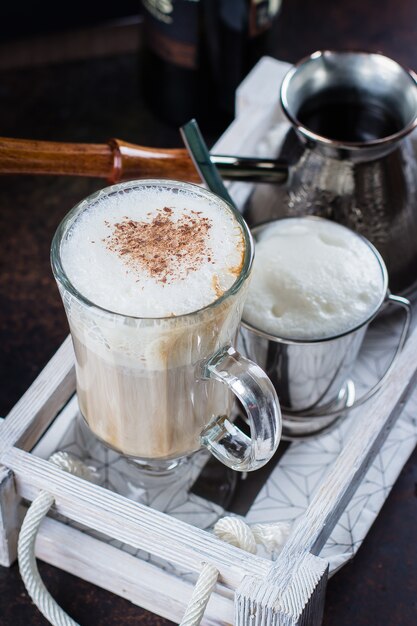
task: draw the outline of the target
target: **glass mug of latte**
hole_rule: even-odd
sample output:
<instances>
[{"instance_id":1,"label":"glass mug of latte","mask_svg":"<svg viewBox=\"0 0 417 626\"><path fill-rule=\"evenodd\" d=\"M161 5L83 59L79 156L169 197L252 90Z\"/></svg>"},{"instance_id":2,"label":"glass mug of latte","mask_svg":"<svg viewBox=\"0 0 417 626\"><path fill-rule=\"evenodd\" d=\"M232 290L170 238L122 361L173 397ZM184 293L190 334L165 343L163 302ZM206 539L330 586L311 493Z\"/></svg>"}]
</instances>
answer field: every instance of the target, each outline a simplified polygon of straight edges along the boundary
<instances>
[{"instance_id":1,"label":"glass mug of latte","mask_svg":"<svg viewBox=\"0 0 417 626\"><path fill-rule=\"evenodd\" d=\"M280 399L283 416L283 434L288 440L315 434L329 426L348 409L361 404L377 391L384 381L405 341L410 321L410 304L407 299L391 295L388 290L388 276L383 260L377 251L366 239L341 225L318 217L307 216L277 219L255 227L252 231L255 241L256 254L251 283L244 308L240 338L241 349L244 354L255 361L265 370L275 386ZM404 307L406 314L405 321L393 360L384 375L362 396L355 398L355 388L350 376L370 322L389 304Z\"/></svg>"},{"instance_id":2,"label":"glass mug of latte","mask_svg":"<svg viewBox=\"0 0 417 626\"><path fill-rule=\"evenodd\" d=\"M277 449L281 431L281 416L274 387L259 366L241 356L233 347L247 290L253 255L253 244L249 230L240 215L222 199L198 186L174 181L146 180L118 184L95 193L80 203L64 218L53 239L51 256L53 270L64 304L75 349L77 390L81 412L92 432L109 447L140 462L149 469L165 470L204 446L225 465L241 471L253 470L265 464ZM248 437L229 420L235 394L246 409L251 432Z\"/></svg>"}]
</instances>

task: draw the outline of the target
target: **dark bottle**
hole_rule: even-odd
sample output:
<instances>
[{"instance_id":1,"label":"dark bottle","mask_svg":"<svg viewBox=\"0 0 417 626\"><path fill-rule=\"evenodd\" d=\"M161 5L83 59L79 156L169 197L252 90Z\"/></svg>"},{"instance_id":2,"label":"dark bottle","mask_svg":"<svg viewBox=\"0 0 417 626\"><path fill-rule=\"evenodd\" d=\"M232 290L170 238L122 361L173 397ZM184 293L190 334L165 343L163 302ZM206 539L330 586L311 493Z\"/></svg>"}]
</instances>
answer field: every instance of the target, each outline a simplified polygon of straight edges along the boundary
<instances>
[{"instance_id":1,"label":"dark bottle","mask_svg":"<svg viewBox=\"0 0 417 626\"><path fill-rule=\"evenodd\" d=\"M195 116L203 128L213 131L221 131L233 120L235 91L240 82L260 57L268 52L270 28L280 5L280 0L143 0L145 24L145 37L143 53L143 86L145 99L150 108L162 119L174 125L178 126Z\"/></svg>"}]
</instances>

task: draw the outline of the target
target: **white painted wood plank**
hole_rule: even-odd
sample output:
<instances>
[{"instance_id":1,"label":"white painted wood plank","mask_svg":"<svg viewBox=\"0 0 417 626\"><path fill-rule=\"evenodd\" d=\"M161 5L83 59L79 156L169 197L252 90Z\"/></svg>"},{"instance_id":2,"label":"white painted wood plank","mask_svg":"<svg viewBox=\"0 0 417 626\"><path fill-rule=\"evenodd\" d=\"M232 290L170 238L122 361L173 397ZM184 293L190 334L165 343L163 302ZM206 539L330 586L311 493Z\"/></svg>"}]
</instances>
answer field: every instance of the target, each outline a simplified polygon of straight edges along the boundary
<instances>
[{"instance_id":1,"label":"white painted wood plank","mask_svg":"<svg viewBox=\"0 0 417 626\"><path fill-rule=\"evenodd\" d=\"M210 562L219 569L222 582L235 589L245 575L249 573L264 577L271 567L271 562L267 559L252 555L221 541L211 534L103 488L68 474L52 464L16 448L12 448L4 453L0 460L14 471L18 493L29 500L33 499L39 490L43 489L54 495L56 500L56 510L71 519L137 548L142 549L177 565L182 568L196 572L200 571L202 562Z\"/></svg>"},{"instance_id":2,"label":"white painted wood plank","mask_svg":"<svg viewBox=\"0 0 417 626\"><path fill-rule=\"evenodd\" d=\"M326 587L328 574L328 564L322 559L305 552L292 555L292 560L286 563L287 571L283 574L291 573L290 584L284 588L269 578L263 581L252 577L246 577L243 583L236 593L236 626L320 626L322 620Z\"/></svg>"},{"instance_id":3,"label":"white painted wood plank","mask_svg":"<svg viewBox=\"0 0 417 626\"><path fill-rule=\"evenodd\" d=\"M17 555L17 540L21 521L20 510L20 498L16 493L13 474L10 469L0 465L0 565L7 567L11 565L15 560Z\"/></svg>"},{"instance_id":4,"label":"white painted wood plank","mask_svg":"<svg viewBox=\"0 0 417 626\"><path fill-rule=\"evenodd\" d=\"M409 338L394 368L381 391L362 408L364 419L357 422L346 445L316 492L310 505L296 525L267 578L263 581L257 581L254 589L250 579L245 579L238 591L238 614L244 614L249 605L253 611L266 611L269 616L266 623L276 625L287 624L293 626L305 624L304 606L307 610L310 591L308 581L314 579L314 561L330 534L341 513L357 488L403 408L407 398L417 383L417 329ZM300 578L300 564L305 554L312 558L311 567L304 570L304 576ZM314 603L316 615L311 617L314 624L320 612L318 602ZM254 626L261 622L255 621Z\"/></svg>"},{"instance_id":5,"label":"white painted wood plank","mask_svg":"<svg viewBox=\"0 0 417 626\"><path fill-rule=\"evenodd\" d=\"M184 613L193 589L192 584L162 570L156 566L146 562L57 521L48 518L41 524L36 543L36 556L40 559L129 600L135 604L173 621L180 621ZM229 624L233 622L233 592L218 584L209 601L202 623L211 626L215 624Z\"/></svg>"},{"instance_id":6,"label":"white painted wood plank","mask_svg":"<svg viewBox=\"0 0 417 626\"><path fill-rule=\"evenodd\" d=\"M30 449L38 440L73 392L75 387L74 357L71 339L68 336L59 349L22 397L13 408L5 419L0 424L0 452L15 445Z\"/></svg>"}]
</instances>

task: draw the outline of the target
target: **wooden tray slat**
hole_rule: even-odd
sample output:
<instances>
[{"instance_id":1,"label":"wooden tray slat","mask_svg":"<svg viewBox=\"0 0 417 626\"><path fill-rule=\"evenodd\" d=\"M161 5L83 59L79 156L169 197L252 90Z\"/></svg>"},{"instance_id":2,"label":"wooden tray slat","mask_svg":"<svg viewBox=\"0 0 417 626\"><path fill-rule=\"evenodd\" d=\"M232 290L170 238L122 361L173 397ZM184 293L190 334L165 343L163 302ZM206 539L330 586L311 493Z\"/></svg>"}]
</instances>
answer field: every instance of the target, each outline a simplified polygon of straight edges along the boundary
<instances>
[{"instance_id":1,"label":"wooden tray slat","mask_svg":"<svg viewBox=\"0 0 417 626\"><path fill-rule=\"evenodd\" d=\"M47 518L42 524L37 537L36 548L37 557L53 565L123 597L144 608L172 620L180 621L193 591L193 584L187 582L117 548L86 535L82 532L51 519ZM233 592L218 584L209 601L204 618L204 624L210 625L219 624L218 615L227 623L233 623Z\"/></svg>"},{"instance_id":2,"label":"wooden tray slat","mask_svg":"<svg viewBox=\"0 0 417 626\"><path fill-rule=\"evenodd\" d=\"M14 472L18 493L25 498L31 500L36 496L39 490L46 490L55 496L57 512L69 518L132 546L146 551L175 564L184 569L199 572L203 562L210 562L219 569L222 582L234 588L238 585L246 574L253 574L262 577L266 576L271 566L270 561L243 551L219 540L215 536L165 514L128 499L120 495L69 474L50 463L16 448L12 448L3 454L0 460Z\"/></svg>"},{"instance_id":3,"label":"wooden tray slat","mask_svg":"<svg viewBox=\"0 0 417 626\"><path fill-rule=\"evenodd\" d=\"M61 346L25 393L9 413L6 419L0 425L0 453L11 446L18 445L26 449L31 449L39 439L56 416L59 411L69 399L75 388L74 354L70 336L68 336Z\"/></svg>"}]
</instances>

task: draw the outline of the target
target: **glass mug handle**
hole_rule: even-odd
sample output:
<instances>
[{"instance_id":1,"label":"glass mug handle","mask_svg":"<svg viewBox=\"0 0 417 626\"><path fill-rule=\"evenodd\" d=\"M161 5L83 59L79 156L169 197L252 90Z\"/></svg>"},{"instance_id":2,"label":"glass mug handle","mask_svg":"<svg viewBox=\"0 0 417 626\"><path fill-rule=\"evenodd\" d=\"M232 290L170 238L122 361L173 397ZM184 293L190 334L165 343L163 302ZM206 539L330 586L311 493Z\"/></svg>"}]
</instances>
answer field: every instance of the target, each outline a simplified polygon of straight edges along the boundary
<instances>
[{"instance_id":1,"label":"glass mug handle","mask_svg":"<svg viewBox=\"0 0 417 626\"><path fill-rule=\"evenodd\" d=\"M217 416L207 425L201 435L201 444L209 449L212 454L224 464L235 470L244 471L256 470L268 462L278 447L281 434L281 414L275 389L267 376L259 366L242 356L233 347L227 346L203 363L201 378L205 380L216 380L226 385L241 402L247 414L251 434L249 438L225 416Z\"/></svg>"}]
</instances>

